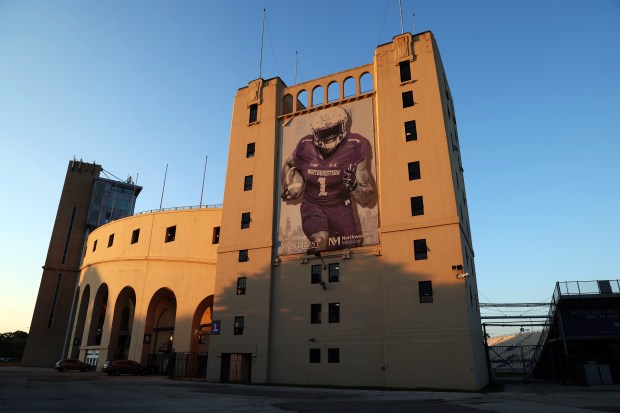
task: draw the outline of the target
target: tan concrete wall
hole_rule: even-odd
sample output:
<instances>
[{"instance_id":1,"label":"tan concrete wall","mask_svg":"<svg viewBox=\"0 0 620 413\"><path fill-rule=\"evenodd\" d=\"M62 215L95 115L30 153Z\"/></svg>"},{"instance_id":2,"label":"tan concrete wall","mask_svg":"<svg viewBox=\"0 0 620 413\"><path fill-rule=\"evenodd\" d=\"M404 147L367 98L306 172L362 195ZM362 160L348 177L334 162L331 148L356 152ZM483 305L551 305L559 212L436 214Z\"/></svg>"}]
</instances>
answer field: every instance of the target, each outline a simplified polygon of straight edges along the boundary
<instances>
[{"instance_id":1,"label":"tan concrete wall","mask_svg":"<svg viewBox=\"0 0 620 413\"><path fill-rule=\"evenodd\" d=\"M190 351L192 340L198 340L191 322L200 303L214 293L217 244L212 244L213 228L221 225L221 209L197 209L159 212L128 217L100 227L91 234L87 242L88 248L80 276L80 291L82 296L86 288L90 289L90 298L81 340L80 356L83 360L88 350L100 350L98 369L109 356L114 344L109 341L116 300L123 289L130 287L135 293L136 299L129 358L145 363L142 348L148 306L156 292L162 289L170 290L176 301L176 318L174 324L174 351L181 352ZM105 284L108 289L107 311L100 345L88 345L88 338L96 293ZM175 241L165 243L166 227L176 226ZM131 245L131 234L136 228L140 228L139 242ZM108 237L114 233L114 244L108 248ZM94 240L98 240L96 251L92 251ZM74 334L81 329L74 325Z\"/></svg>"}]
</instances>

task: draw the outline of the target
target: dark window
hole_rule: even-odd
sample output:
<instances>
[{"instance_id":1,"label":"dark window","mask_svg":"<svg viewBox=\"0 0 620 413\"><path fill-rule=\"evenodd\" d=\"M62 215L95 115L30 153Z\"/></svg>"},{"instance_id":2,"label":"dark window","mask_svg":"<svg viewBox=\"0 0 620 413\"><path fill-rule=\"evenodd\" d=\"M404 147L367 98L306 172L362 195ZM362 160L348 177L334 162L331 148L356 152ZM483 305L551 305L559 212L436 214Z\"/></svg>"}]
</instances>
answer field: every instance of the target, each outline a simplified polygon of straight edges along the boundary
<instances>
[{"instance_id":1,"label":"dark window","mask_svg":"<svg viewBox=\"0 0 620 413\"><path fill-rule=\"evenodd\" d=\"M246 154L246 158L249 158L254 157L255 153L255 144L254 142L252 143L248 143L247 146Z\"/></svg>"},{"instance_id":2,"label":"dark window","mask_svg":"<svg viewBox=\"0 0 620 413\"><path fill-rule=\"evenodd\" d=\"M311 270L311 284L314 284L321 283L322 279L322 265L312 265Z\"/></svg>"},{"instance_id":3,"label":"dark window","mask_svg":"<svg viewBox=\"0 0 620 413\"><path fill-rule=\"evenodd\" d=\"M241 262L245 262L249 260L248 250L246 249L244 250L240 250L239 252L239 256L238 261Z\"/></svg>"},{"instance_id":4,"label":"dark window","mask_svg":"<svg viewBox=\"0 0 620 413\"><path fill-rule=\"evenodd\" d=\"M112 246L114 241L114 234L110 234L108 241L108 248Z\"/></svg>"},{"instance_id":5,"label":"dark window","mask_svg":"<svg viewBox=\"0 0 620 413\"><path fill-rule=\"evenodd\" d=\"M244 317L242 316L237 316L236 318L235 316L234 327L234 335L243 335L244 325Z\"/></svg>"},{"instance_id":6,"label":"dark window","mask_svg":"<svg viewBox=\"0 0 620 413\"><path fill-rule=\"evenodd\" d=\"M312 363L320 363L320 349L314 348L310 349L309 350L309 362Z\"/></svg>"},{"instance_id":7,"label":"dark window","mask_svg":"<svg viewBox=\"0 0 620 413\"><path fill-rule=\"evenodd\" d=\"M339 363L339 348L328 348L328 363Z\"/></svg>"},{"instance_id":8,"label":"dark window","mask_svg":"<svg viewBox=\"0 0 620 413\"><path fill-rule=\"evenodd\" d=\"M140 229L135 229L132 233L131 244L135 244L136 243L139 241Z\"/></svg>"},{"instance_id":9,"label":"dark window","mask_svg":"<svg viewBox=\"0 0 620 413\"><path fill-rule=\"evenodd\" d=\"M416 122L417 121L413 120L412 121L408 121L404 123L405 128L405 132L406 142L418 140L417 139L417 133Z\"/></svg>"},{"instance_id":10,"label":"dark window","mask_svg":"<svg viewBox=\"0 0 620 413\"><path fill-rule=\"evenodd\" d=\"M328 314L329 312L328 318L328 322L331 323L339 323L340 321L340 303L329 303Z\"/></svg>"},{"instance_id":11,"label":"dark window","mask_svg":"<svg viewBox=\"0 0 620 413\"><path fill-rule=\"evenodd\" d=\"M420 303L432 303L433 301L433 297L432 282L430 281L420 281L419 284L419 291Z\"/></svg>"},{"instance_id":12,"label":"dark window","mask_svg":"<svg viewBox=\"0 0 620 413\"><path fill-rule=\"evenodd\" d=\"M176 236L176 226L171 226L166 229L165 240L166 243L174 241Z\"/></svg>"},{"instance_id":13,"label":"dark window","mask_svg":"<svg viewBox=\"0 0 620 413\"><path fill-rule=\"evenodd\" d=\"M403 108L414 106L414 102L413 93L412 91L407 91L402 93L402 100Z\"/></svg>"},{"instance_id":14,"label":"dark window","mask_svg":"<svg viewBox=\"0 0 620 413\"><path fill-rule=\"evenodd\" d=\"M414 250L415 260L426 260L427 258L427 250L426 239L421 239L417 240L414 240Z\"/></svg>"},{"instance_id":15,"label":"dark window","mask_svg":"<svg viewBox=\"0 0 620 413\"><path fill-rule=\"evenodd\" d=\"M330 263L328 269L329 267L329 282L339 282L339 263Z\"/></svg>"},{"instance_id":16,"label":"dark window","mask_svg":"<svg viewBox=\"0 0 620 413\"><path fill-rule=\"evenodd\" d=\"M410 81L411 79L411 72L410 61L406 60L408 61L403 61L399 63L400 71L400 81L403 82Z\"/></svg>"},{"instance_id":17,"label":"dark window","mask_svg":"<svg viewBox=\"0 0 620 413\"><path fill-rule=\"evenodd\" d=\"M245 176L244 181L244 191L247 191L252 190L253 182L253 175L248 175L250 176Z\"/></svg>"},{"instance_id":18,"label":"dark window","mask_svg":"<svg viewBox=\"0 0 620 413\"><path fill-rule=\"evenodd\" d=\"M253 123L257 121L258 108L258 104L251 104L249 108L249 123Z\"/></svg>"},{"instance_id":19,"label":"dark window","mask_svg":"<svg viewBox=\"0 0 620 413\"><path fill-rule=\"evenodd\" d=\"M246 229L250 227L250 223L251 219L250 216L250 212L246 212L242 213L241 225L241 229Z\"/></svg>"},{"instance_id":20,"label":"dark window","mask_svg":"<svg viewBox=\"0 0 620 413\"><path fill-rule=\"evenodd\" d=\"M238 277L237 282L237 295L245 295L246 293L246 287L247 277Z\"/></svg>"},{"instance_id":21,"label":"dark window","mask_svg":"<svg viewBox=\"0 0 620 413\"><path fill-rule=\"evenodd\" d=\"M321 304L311 304L311 324L320 324L321 322Z\"/></svg>"},{"instance_id":22,"label":"dark window","mask_svg":"<svg viewBox=\"0 0 620 413\"><path fill-rule=\"evenodd\" d=\"M408 163L408 167L409 181L414 180L421 179L420 167L420 163L419 161L413 161L415 162L410 162Z\"/></svg>"},{"instance_id":23,"label":"dark window","mask_svg":"<svg viewBox=\"0 0 620 413\"><path fill-rule=\"evenodd\" d=\"M214 227L213 229L212 244L219 244L220 232L220 227L218 226L219 227Z\"/></svg>"},{"instance_id":24,"label":"dark window","mask_svg":"<svg viewBox=\"0 0 620 413\"><path fill-rule=\"evenodd\" d=\"M412 216L415 216L424 215L424 210L423 197L421 196L414 196L416 197L411 197L411 212Z\"/></svg>"},{"instance_id":25,"label":"dark window","mask_svg":"<svg viewBox=\"0 0 620 413\"><path fill-rule=\"evenodd\" d=\"M95 240L93 244L93 248L92 250L93 252L96 251L97 245L98 240Z\"/></svg>"}]
</instances>

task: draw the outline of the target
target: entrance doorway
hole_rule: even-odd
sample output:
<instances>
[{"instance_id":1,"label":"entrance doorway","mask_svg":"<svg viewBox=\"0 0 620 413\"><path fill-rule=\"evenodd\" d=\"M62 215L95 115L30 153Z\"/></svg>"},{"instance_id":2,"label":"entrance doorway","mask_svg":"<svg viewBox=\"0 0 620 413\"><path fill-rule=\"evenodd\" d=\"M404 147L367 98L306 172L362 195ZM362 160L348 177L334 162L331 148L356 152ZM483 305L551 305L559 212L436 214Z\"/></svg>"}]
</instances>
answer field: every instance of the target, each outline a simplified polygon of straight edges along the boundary
<instances>
[{"instance_id":1,"label":"entrance doorway","mask_svg":"<svg viewBox=\"0 0 620 413\"><path fill-rule=\"evenodd\" d=\"M251 360L252 358L250 353L222 353L222 359L221 382L238 383L250 383L251 371Z\"/></svg>"}]
</instances>

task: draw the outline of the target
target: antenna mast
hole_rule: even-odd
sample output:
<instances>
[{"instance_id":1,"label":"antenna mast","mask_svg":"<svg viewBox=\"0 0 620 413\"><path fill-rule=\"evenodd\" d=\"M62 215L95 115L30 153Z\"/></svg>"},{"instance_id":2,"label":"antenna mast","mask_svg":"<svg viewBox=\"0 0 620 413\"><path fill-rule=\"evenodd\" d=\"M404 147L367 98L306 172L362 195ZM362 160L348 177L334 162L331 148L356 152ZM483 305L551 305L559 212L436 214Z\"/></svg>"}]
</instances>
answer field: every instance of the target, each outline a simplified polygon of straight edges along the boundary
<instances>
[{"instance_id":1,"label":"antenna mast","mask_svg":"<svg viewBox=\"0 0 620 413\"><path fill-rule=\"evenodd\" d=\"M162 192L160 202L160 212L162 208L162 207L164 192L166 180L167 174L168 164L166 164L166 166L164 180L162 188Z\"/></svg>"},{"instance_id":2,"label":"antenna mast","mask_svg":"<svg viewBox=\"0 0 620 413\"><path fill-rule=\"evenodd\" d=\"M206 170L208 157L207 155L205 158L204 172L203 173L202 187L200 199L200 207L202 206L202 202L204 189L204 185L206 173Z\"/></svg>"},{"instance_id":3,"label":"antenna mast","mask_svg":"<svg viewBox=\"0 0 620 413\"><path fill-rule=\"evenodd\" d=\"M401 34L404 34L403 15L402 14L402 0L399 0L400 19L401 27Z\"/></svg>"},{"instance_id":4,"label":"antenna mast","mask_svg":"<svg viewBox=\"0 0 620 413\"><path fill-rule=\"evenodd\" d=\"M266 9L263 9L263 19L262 24L261 43L260 51L259 70L259 78L261 78L262 74L262 57L263 49L264 35L265 19L266 13Z\"/></svg>"}]
</instances>

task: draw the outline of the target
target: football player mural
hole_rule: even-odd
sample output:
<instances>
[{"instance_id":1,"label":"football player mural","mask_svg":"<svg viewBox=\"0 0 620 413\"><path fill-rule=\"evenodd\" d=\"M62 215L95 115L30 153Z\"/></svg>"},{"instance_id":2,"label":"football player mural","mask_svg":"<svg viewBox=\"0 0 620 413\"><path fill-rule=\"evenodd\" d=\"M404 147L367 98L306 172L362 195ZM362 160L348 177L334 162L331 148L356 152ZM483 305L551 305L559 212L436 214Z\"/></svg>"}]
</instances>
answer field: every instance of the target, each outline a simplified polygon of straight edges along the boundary
<instances>
[{"instance_id":1,"label":"football player mural","mask_svg":"<svg viewBox=\"0 0 620 413\"><path fill-rule=\"evenodd\" d=\"M304 252L309 253L378 244L378 222L376 186L374 176L374 131L372 119L372 102L368 100L330 108L296 118L288 126L284 126L283 140L282 191L281 195L283 203L281 208L279 253L284 254ZM363 135L370 135L369 140ZM297 137L291 136L297 132Z\"/></svg>"}]
</instances>

